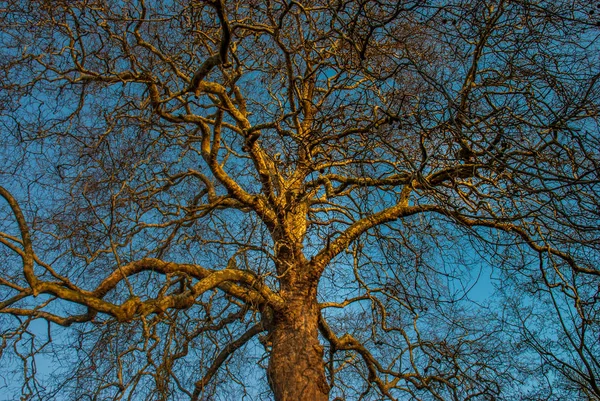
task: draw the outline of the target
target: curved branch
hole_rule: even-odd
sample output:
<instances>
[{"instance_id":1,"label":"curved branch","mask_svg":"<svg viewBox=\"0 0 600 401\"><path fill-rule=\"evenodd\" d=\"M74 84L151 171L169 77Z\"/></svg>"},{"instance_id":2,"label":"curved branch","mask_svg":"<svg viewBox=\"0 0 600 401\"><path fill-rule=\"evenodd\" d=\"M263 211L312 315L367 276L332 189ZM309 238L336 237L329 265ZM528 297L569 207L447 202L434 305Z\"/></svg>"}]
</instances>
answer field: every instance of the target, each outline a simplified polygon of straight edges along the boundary
<instances>
[{"instance_id":1,"label":"curved branch","mask_svg":"<svg viewBox=\"0 0 600 401\"><path fill-rule=\"evenodd\" d=\"M152 313L161 313L168 309L184 309L193 305L198 296L213 289L217 288L250 304L257 305L267 304L276 310L281 310L285 302L266 285L252 272L233 269L226 269L218 271L211 271L196 265L180 264L166 262L156 259L144 259L124 266L111 274L93 291L88 291L78 288L74 289L65 287L62 283L37 281L34 290L22 289L19 294L0 304L0 313L39 317L67 326L75 322L87 321L93 318L97 312L108 314L123 322L132 320L138 315L145 316ZM165 274L170 273L183 273L199 279L193 287L185 292L143 301L138 297L134 297L119 305L103 300L104 296L125 278L143 271L153 271ZM83 305L88 307L89 312L84 315L64 318L46 311L15 308L9 306L30 295L36 296L40 294L50 294L64 300ZM241 283L250 288L234 284L235 282Z\"/></svg>"},{"instance_id":2,"label":"curved branch","mask_svg":"<svg viewBox=\"0 0 600 401\"><path fill-rule=\"evenodd\" d=\"M330 344L333 350L352 350L357 352L362 358L368 370L368 380L376 385L380 391L390 399L395 400L395 398L391 395L389 390L394 387L401 378L406 379L420 379L419 375L412 373L405 373L403 374L391 372L383 368L379 362L375 358L361 343L348 333L338 338L329 326L321 313L319 316L319 329L321 333ZM395 379L386 384L378 375L379 371L395 376Z\"/></svg>"},{"instance_id":3,"label":"curved branch","mask_svg":"<svg viewBox=\"0 0 600 401\"><path fill-rule=\"evenodd\" d=\"M18 203L11 193L7 191L4 187L0 186L0 196L6 200L10 207L17 221L21 235L24 251L23 253L19 253L23 261L23 269L25 277L28 283L33 290L35 296L36 294L36 289L38 281L39 281L34 272L34 254L29 230L24 216Z\"/></svg>"},{"instance_id":4,"label":"curved branch","mask_svg":"<svg viewBox=\"0 0 600 401\"><path fill-rule=\"evenodd\" d=\"M193 77L188 91L194 92L197 97L201 92L200 84L213 68L219 65L227 65L227 56L228 50L231 40L231 32L228 20L225 13L223 0L217 0L208 2L216 11L220 24L221 24L222 34L218 53L211 56L205 60Z\"/></svg>"},{"instance_id":5,"label":"curved branch","mask_svg":"<svg viewBox=\"0 0 600 401\"><path fill-rule=\"evenodd\" d=\"M211 270L192 264L180 264L172 262L167 262L153 258L146 258L128 264L121 267L106 278L102 282L92 293L96 297L102 297L115 288L118 283L128 277L143 271L151 271L163 274L176 273L182 273L201 280L193 286L193 292L197 295L217 287L227 293L248 302L262 303L266 302L277 310L283 307L283 300L271 290L268 286L261 282L259 277L250 271L233 269L226 269L217 271ZM246 289L232 283L237 282L247 285L251 290ZM164 301L167 305L171 302L177 303L182 301L175 300L171 301Z\"/></svg>"},{"instance_id":6,"label":"curved branch","mask_svg":"<svg viewBox=\"0 0 600 401\"><path fill-rule=\"evenodd\" d=\"M213 362L206 373L203 378L196 382L194 392L191 399L193 401L197 401L205 386L209 383L220 367L234 352L240 348L256 335L264 331L262 323L257 323L248 330L240 337L236 340L228 344L219 354Z\"/></svg>"},{"instance_id":7,"label":"curved branch","mask_svg":"<svg viewBox=\"0 0 600 401\"><path fill-rule=\"evenodd\" d=\"M400 202L395 205L361 219L355 222L333 241L319 252L311 261L311 273L318 275L322 272L326 265L336 256L343 251L357 238L365 232L372 228L381 224L419 213L425 212L433 209L435 207L430 205L414 206L408 206L408 197L411 190L410 187L405 187L402 192Z\"/></svg>"}]
</instances>

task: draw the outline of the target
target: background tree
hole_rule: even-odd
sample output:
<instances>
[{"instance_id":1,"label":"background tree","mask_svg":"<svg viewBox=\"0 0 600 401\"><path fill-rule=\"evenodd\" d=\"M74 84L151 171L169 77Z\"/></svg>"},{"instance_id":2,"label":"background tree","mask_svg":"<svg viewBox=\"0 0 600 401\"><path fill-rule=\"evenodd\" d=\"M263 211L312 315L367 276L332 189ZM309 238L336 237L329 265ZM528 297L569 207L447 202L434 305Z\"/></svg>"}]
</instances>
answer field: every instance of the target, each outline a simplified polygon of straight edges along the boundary
<instances>
[{"instance_id":1,"label":"background tree","mask_svg":"<svg viewBox=\"0 0 600 401\"><path fill-rule=\"evenodd\" d=\"M0 319L3 392L16 391L14 378L19 378L21 399L274 399L278 400L377 399L592 399L600 397L599 161L598 106L598 6L578 1L347 1L311 2L259 1L10 1L2 3L0 63L2 149Z\"/></svg>"}]
</instances>

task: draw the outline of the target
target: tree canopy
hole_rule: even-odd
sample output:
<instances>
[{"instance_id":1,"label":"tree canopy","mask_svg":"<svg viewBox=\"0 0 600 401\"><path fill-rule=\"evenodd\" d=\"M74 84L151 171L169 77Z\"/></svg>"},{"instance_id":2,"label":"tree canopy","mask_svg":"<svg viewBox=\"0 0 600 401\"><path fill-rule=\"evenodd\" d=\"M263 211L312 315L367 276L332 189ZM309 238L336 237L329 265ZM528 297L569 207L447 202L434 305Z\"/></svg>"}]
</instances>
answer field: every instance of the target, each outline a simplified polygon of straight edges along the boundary
<instances>
[{"instance_id":1,"label":"tree canopy","mask_svg":"<svg viewBox=\"0 0 600 401\"><path fill-rule=\"evenodd\" d=\"M0 6L0 391L24 400L66 399L95 400L551 400L600 398L600 85L600 5L577 0L321 1L251 0L93 0L7 1Z\"/></svg>"}]
</instances>

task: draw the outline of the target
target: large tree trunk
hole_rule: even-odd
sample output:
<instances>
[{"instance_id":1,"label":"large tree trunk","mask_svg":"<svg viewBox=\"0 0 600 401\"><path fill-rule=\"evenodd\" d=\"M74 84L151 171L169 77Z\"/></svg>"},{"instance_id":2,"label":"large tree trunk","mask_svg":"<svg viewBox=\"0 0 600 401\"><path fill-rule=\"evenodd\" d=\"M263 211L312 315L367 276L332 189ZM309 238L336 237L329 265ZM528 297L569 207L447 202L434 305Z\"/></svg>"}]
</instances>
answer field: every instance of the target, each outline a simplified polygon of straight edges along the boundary
<instances>
[{"instance_id":1,"label":"large tree trunk","mask_svg":"<svg viewBox=\"0 0 600 401\"><path fill-rule=\"evenodd\" d=\"M270 384L277 401L328 401L329 387L326 379L323 358L323 349L318 339L318 306L316 300L316 289L303 290L295 288L287 293L286 299L288 307L285 313L275 315L271 332L272 350L268 370Z\"/></svg>"}]
</instances>

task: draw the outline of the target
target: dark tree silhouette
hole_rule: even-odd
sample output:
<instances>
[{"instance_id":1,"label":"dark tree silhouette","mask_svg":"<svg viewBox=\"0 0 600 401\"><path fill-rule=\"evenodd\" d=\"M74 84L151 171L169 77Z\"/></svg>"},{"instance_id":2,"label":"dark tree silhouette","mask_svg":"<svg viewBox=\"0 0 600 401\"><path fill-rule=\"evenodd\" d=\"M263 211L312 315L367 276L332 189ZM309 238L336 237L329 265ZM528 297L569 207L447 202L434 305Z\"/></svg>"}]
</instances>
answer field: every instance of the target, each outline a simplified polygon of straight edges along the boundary
<instances>
[{"instance_id":1,"label":"dark tree silhouette","mask_svg":"<svg viewBox=\"0 0 600 401\"><path fill-rule=\"evenodd\" d=\"M98 0L6 1L0 4L0 139L3 151L0 160L0 335L0 390L14 399L148 400L253 399L298 400L395 400L600 399L600 260L599 5L581 1L371 1Z\"/></svg>"}]
</instances>

